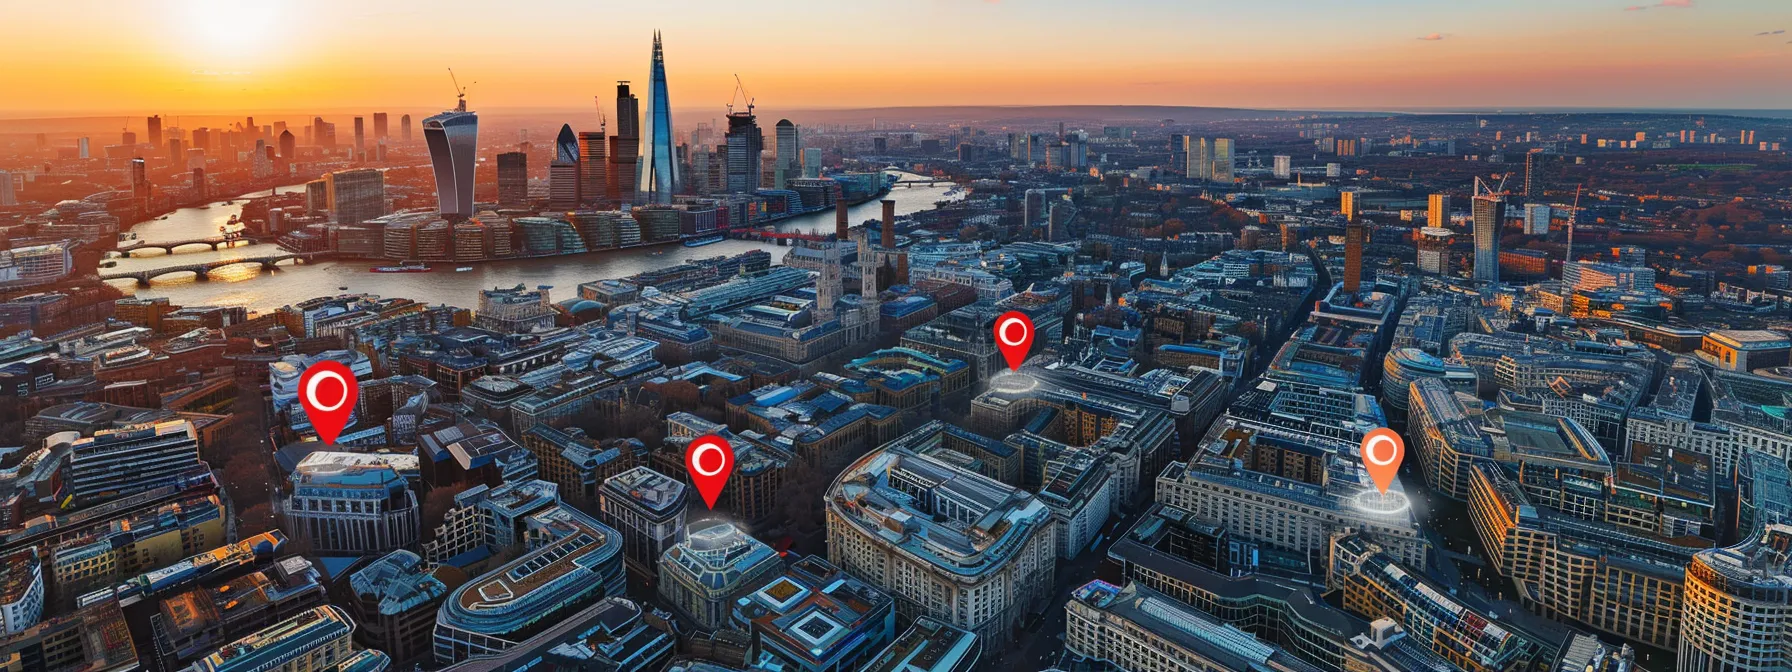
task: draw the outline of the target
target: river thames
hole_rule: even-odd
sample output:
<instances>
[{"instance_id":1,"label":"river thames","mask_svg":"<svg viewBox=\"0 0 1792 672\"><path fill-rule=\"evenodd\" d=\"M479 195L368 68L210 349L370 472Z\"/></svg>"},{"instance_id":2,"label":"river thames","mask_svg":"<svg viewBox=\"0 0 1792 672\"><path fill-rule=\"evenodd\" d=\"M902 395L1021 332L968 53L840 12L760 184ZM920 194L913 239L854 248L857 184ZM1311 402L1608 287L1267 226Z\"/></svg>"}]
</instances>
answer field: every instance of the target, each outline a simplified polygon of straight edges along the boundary
<instances>
[{"instance_id":1,"label":"river thames","mask_svg":"<svg viewBox=\"0 0 1792 672\"><path fill-rule=\"evenodd\" d=\"M202 282L189 273L170 274L143 287L128 279L108 282L137 297L167 297L173 304L185 306L220 305L243 306L253 313L263 313L314 297L355 292L473 308L480 288L550 285L554 301L575 296L578 283L622 277L685 261L762 249L772 253L773 264L781 263L786 248L769 243L731 239L695 248L676 244L554 257L480 262L466 272L455 272L453 263L436 263L433 273L371 274L369 268L393 261L325 261L310 265L281 266L278 271L267 271L252 263L218 269ZM139 223L131 229L145 244L218 236L219 227L241 211L241 197L232 206L217 202L206 208L183 208L162 219ZM144 270L216 260L255 258L283 251L274 244L254 244L213 251L198 247L181 248L186 253L117 259L116 271ZM935 203L962 197L948 186L894 187L886 198L894 199L898 216L933 208ZM831 231L835 224L832 210L792 218L776 224L781 231ZM851 223L879 218L882 206L874 199L849 209ZM303 185L279 188L281 192L303 190Z\"/></svg>"}]
</instances>

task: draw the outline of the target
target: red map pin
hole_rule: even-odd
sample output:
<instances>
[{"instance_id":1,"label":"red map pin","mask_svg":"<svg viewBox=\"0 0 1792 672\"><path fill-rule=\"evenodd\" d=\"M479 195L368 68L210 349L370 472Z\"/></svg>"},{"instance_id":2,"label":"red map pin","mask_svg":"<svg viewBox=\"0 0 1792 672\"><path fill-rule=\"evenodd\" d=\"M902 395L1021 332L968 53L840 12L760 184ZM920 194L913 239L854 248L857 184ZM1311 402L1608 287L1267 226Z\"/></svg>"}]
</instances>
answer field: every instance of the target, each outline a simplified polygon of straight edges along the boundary
<instances>
[{"instance_id":1,"label":"red map pin","mask_svg":"<svg viewBox=\"0 0 1792 672\"><path fill-rule=\"evenodd\" d=\"M326 443L335 443L355 407L358 396L358 384L354 374L347 366L332 360L322 360L309 367L301 374L299 400L320 440Z\"/></svg>"},{"instance_id":2,"label":"red map pin","mask_svg":"<svg viewBox=\"0 0 1792 672\"><path fill-rule=\"evenodd\" d=\"M686 465L691 479L706 503L712 510L734 467L734 457L730 443L719 435L708 434L694 440L687 446Z\"/></svg>"},{"instance_id":3,"label":"red map pin","mask_svg":"<svg viewBox=\"0 0 1792 672\"><path fill-rule=\"evenodd\" d=\"M994 323L994 335L999 348L1011 370L1017 370L1025 361L1031 349L1035 333L1035 328L1029 317L1019 311L1010 311L1001 315Z\"/></svg>"}]
</instances>

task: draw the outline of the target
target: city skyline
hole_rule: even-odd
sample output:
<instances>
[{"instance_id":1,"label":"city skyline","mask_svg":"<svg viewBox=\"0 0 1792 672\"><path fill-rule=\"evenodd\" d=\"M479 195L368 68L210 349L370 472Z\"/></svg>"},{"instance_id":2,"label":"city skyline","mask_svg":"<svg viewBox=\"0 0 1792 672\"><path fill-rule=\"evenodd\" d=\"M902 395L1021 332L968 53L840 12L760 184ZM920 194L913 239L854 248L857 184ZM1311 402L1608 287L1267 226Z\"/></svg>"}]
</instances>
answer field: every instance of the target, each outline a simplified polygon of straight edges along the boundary
<instances>
[{"instance_id":1,"label":"city skyline","mask_svg":"<svg viewBox=\"0 0 1792 672\"><path fill-rule=\"evenodd\" d=\"M39 27L8 42L19 55L43 48L80 55L9 73L0 117L19 118L155 111L184 114L253 110L444 107L451 87L445 68L456 67L480 109L585 109L589 97L617 79L647 80L637 46L657 27L677 45L681 106L673 112L723 107L738 73L761 101L787 109L946 105L1137 104L1235 107L1404 109L1526 107L1772 108L1792 106L1792 47L1782 30L1792 27L1792 11L1765 0L1600 1L1566 9L1530 0L1475 7L1439 7L1403 0L1371 8L1305 7L1293 1L1245 6L1145 2L1094 14L1062 2L927 3L883 16L845 7L807 8L786 2L762 6L764 21L793 37L750 50L730 42L740 18L707 1L652 8L543 5L535 12L487 12L476 7L386 3L372 12L332 0L302 6L283 0L237 5L210 0L190 0L172 7L124 6L93 13L18 5L14 24ZM626 40L570 40L600 18L605 25L625 27ZM424 47L426 40L461 43L452 54ZM935 38L922 48L908 38L916 33ZM878 30L840 29L874 22ZM1054 48L1075 41L1086 49ZM512 43L503 34L531 36ZM1141 10L1157 18L1136 22Z\"/></svg>"}]
</instances>

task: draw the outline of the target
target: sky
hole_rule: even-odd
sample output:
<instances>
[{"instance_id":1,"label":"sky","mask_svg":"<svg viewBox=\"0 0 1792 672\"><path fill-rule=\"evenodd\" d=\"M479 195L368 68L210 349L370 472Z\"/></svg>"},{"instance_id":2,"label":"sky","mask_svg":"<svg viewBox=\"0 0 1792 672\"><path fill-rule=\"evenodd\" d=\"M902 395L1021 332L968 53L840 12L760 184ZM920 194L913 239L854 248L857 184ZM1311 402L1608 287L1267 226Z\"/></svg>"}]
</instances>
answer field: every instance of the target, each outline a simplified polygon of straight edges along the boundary
<instances>
[{"instance_id":1,"label":"sky","mask_svg":"<svg viewBox=\"0 0 1792 672\"><path fill-rule=\"evenodd\" d=\"M646 80L652 31L663 31L674 110L722 110L740 77L762 110L947 105L1133 104L1309 109L1600 107L1792 109L1792 0L908 0L897 2L798 0L656 0L624 4L597 0L0 0L0 117L438 109L453 106L452 66L476 111L590 109L595 96L613 100L616 79Z\"/></svg>"}]
</instances>

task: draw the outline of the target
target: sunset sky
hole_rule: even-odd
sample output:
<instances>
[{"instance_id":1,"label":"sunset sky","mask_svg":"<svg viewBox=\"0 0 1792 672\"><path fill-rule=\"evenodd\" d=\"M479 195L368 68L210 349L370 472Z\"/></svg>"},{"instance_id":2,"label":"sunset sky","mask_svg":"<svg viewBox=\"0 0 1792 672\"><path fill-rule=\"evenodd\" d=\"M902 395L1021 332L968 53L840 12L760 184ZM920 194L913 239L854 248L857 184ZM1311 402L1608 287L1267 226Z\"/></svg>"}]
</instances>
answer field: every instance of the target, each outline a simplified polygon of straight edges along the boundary
<instances>
[{"instance_id":1,"label":"sunset sky","mask_svg":"<svg viewBox=\"0 0 1792 672\"><path fill-rule=\"evenodd\" d=\"M673 107L717 110L728 101L737 72L764 108L815 108L955 104L1146 104L1300 108L1536 107L1540 106L1792 108L1792 4L1787 0L913 0L898 2L783 0L608 2L596 0L420 0L0 0L0 117L448 107L454 101L448 66L466 83L474 110L589 108L593 95L611 96L615 79L645 80L652 30L664 31Z\"/></svg>"}]
</instances>

